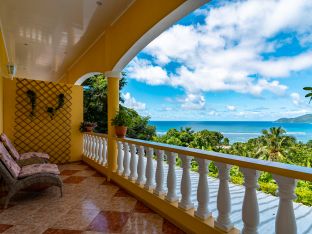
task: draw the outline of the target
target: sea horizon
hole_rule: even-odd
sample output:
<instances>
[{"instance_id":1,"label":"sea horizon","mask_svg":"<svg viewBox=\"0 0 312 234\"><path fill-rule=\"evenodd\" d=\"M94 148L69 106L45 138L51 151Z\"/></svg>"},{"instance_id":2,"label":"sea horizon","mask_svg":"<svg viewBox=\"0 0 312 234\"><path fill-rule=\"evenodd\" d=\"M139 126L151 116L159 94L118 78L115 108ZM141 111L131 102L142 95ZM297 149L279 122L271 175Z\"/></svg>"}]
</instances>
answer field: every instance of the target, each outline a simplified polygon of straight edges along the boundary
<instances>
[{"instance_id":1,"label":"sea horizon","mask_svg":"<svg viewBox=\"0 0 312 234\"><path fill-rule=\"evenodd\" d=\"M260 136L263 129L268 129L271 127L283 127L286 131L286 135L293 136L299 141L306 143L307 141L312 140L312 124L306 123L280 123L273 121L231 121L227 120L217 121L213 120L209 121L191 121L183 120L179 121L171 120L160 120L158 121L152 120L148 122L155 126L157 135L164 135L170 128L174 128L178 129L188 127L195 131L200 131L206 129L212 131L217 131L222 133L225 137L229 138L231 144L237 142L246 142L250 139Z\"/></svg>"}]
</instances>

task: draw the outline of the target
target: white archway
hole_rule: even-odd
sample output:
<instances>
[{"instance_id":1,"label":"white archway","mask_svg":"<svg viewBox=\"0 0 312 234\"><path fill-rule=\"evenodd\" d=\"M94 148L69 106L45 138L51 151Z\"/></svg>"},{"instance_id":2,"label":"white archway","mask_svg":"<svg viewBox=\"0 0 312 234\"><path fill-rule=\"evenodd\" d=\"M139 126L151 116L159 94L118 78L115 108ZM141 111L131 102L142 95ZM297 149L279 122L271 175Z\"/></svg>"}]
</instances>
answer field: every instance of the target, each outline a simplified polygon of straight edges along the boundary
<instances>
[{"instance_id":1,"label":"white archway","mask_svg":"<svg viewBox=\"0 0 312 234\"><path fill-rule=\"evenodd\" d=\"M80 77L75 83L75 85L80 85L86 80L91 77L95 75L104 74L100 72L91 72L89 73L88 73Z\"/></svg>"}]
</instances>

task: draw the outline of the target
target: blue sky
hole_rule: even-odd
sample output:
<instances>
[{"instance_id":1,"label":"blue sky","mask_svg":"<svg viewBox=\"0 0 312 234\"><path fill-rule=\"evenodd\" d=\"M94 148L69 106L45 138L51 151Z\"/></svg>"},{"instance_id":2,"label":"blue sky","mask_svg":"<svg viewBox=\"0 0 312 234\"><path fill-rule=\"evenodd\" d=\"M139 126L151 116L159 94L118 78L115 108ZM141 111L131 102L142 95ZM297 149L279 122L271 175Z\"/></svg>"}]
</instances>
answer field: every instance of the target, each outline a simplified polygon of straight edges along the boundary
<instances>
[{"instance_id":1,"label":"blue sky","mask_svg":"<svg viewBox=\"0 0 312 234\"><path fill-rule=\"evenodd\" d=\"M168 29L152 42L131 61L125 69L128 79L128 84L123 91L126 106L136 109L141 115L150 115L152 120L273 120L282 117L293 117L312 112L312 107L304 97L305 93L301 88L312 85L312 1L274 0L249 0L247 1L212 1L184 18Z\"/></svg>"}]
</instances>

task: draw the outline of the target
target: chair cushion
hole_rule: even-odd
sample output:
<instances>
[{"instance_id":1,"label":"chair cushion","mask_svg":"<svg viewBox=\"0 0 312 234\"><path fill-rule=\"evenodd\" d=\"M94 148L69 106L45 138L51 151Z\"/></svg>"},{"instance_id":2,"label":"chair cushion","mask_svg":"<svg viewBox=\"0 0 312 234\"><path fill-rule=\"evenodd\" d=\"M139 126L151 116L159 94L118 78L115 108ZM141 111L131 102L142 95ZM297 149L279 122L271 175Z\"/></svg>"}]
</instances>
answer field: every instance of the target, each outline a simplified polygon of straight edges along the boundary
<instances>
[{"instance_id":1,"label":"chair cushion","mask_svg":"<svg viewBox=\"0 0 312 234\"><path fill-rule=\"evenodd\" d=\"M18 152L8 137L3 133L0 135L0 139L3 143L9 153L10 153L14 160L19 160L20 158L20 156Z\"/></svg>"},{"instance_id":2,"label":"chair cushion","mask_svg":"<svg viewBox=\"0 0 312 234\"><path fill-rule=\"evenodd\" d=\"M21 154L20 155L20 160L23 160L33 158L38 158L49 159L49 155L45 153L39 152L29 152Z\"/></svg>"},{"instance_id":3,"label":"chair cushion","mask_svg":"<svg viewBox=\"0 0 312 234\"><path fill-rule=\"evenodd\" d=\"M44 173L59 175L60 173L60 172L56 164L52 164L46 163L48 164L35 164L29 165L22 167L20 173L19 172L18 178L22 178L37 174Z\"/></svg>"},{"instance_id":4,"label":"chair cushion","mask_svg":"<svg viewBox=\"0 0 312 234\"><path fill-rule=\"evenodd\" d=\"M0 159L1 161L9 171L11 175L15 178L18 178L19 172L20 174L21 169L15 161L11 156L5 147L1 142L0 144Z\"/></svg>"}]
</instances>

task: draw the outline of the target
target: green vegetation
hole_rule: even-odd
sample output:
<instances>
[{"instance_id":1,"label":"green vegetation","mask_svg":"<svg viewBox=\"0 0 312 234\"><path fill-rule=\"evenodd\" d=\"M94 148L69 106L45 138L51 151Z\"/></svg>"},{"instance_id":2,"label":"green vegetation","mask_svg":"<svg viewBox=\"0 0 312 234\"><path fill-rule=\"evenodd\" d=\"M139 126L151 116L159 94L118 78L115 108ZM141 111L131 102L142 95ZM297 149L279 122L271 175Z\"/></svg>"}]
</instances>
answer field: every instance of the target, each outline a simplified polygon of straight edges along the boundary
<instances>
[{"instance_id":1,"label":"green vegetation","mask_svg":"<svg viewBox=\"0 0 312 234\"><path fill-rule=\"evenodd\" d=\"M82 85L84 88L84 121L98 124L94 131L100 133L107 133L108 126L107 125L108 120L107 117L107 79L102 75L96 75L86 80ZM120 105L120 109L123 113L127 113L127 116L130 116L131 121L128 126L127 137L130 137L145 140L150 140L156 135L156 131L155 127L148 124L150 117L146 116L141 116L134 110ZM119 90L121 91L126 84L125 74L123 74L123 77L120 81ZM120 102L123 103L124 101L120 94Z\"/></svg>"},{"instance_id":2,"label":"green vegetation","mask_svg":"<svg viewBox=\"0 0 312 234\"><path fill-rule=\"evenodd\" d=\"M312 123L312 114L307 114L293 118L281 118L275 121L275 122L280 123Z\"/></svg>"},{"instance_id":3,"label":"green vegetation","mask_svg":"<svg viewBox=\"0 0 312 234\"><path fill-rule=\"evenodd\" d=\"M179 129L170 129L165 135L154 137L153 140L159 142L181 146L219 152L253 158L293 164L307 167L311 167L312 163L312 140L305 144L301 142L297 142L296 138L285 135L285 130L279 127L277 128L273 127L268 130L263 130L261 136L249 140L245 143L239 142L229 145L229 141L221 133L212 131L204 130L197 132L192 131L191 128ZM312 207L312 182L304 181L298 181L296 192L297 197L296 201ZM261 172L259 180L260 190L266 193L275 195L277 190L277 185L273 179L271 174L266 172ZM237 166L233 166L230 172L231 178L231 182L238 184L243 184L244 179L242 174ZM218 175L218 170L212 162L209 166L209 175L215 177ZM198 171L198 166L197 161L193 160L191 165L193 171ZM182 164L178 158L177 165Z\"/></svg>"},{"instance_id":4,"label":"green vegetation","mask_svg":"<svg viewBox=\"0 0 312 234\"><path fill-rule=\"evenodd\" d=\"M126 110L128 109L123 108L119 110L115 116L111 121L111 124L114 126L123 126L127 127L127 126L131 125L131 121L132 119L130 113Z\"/></svg>"}]
</instances>

